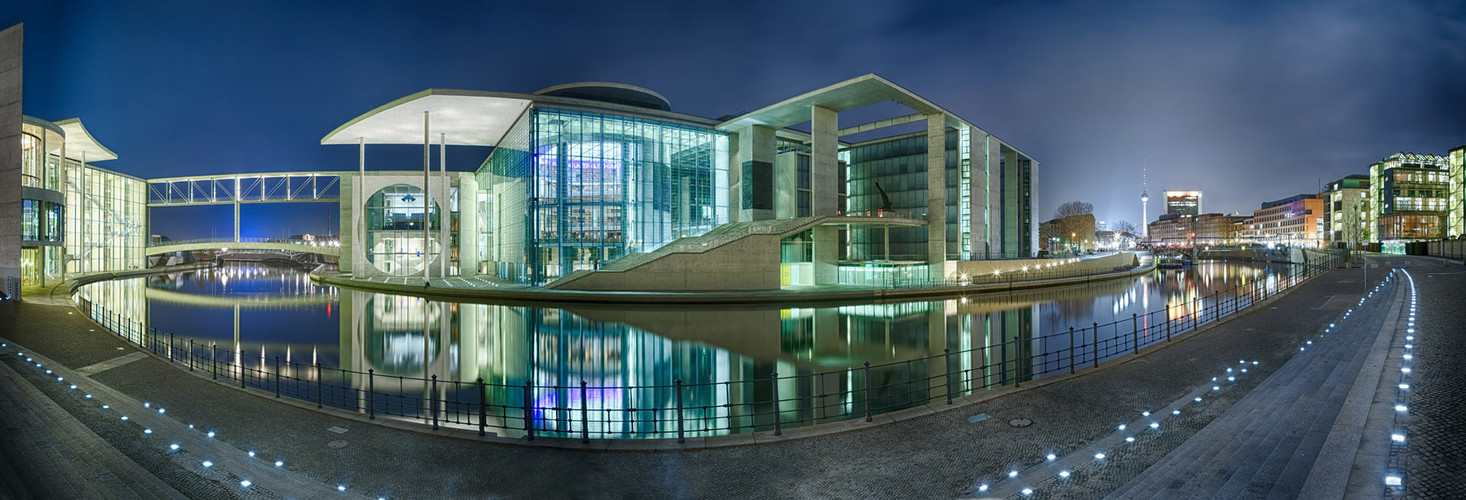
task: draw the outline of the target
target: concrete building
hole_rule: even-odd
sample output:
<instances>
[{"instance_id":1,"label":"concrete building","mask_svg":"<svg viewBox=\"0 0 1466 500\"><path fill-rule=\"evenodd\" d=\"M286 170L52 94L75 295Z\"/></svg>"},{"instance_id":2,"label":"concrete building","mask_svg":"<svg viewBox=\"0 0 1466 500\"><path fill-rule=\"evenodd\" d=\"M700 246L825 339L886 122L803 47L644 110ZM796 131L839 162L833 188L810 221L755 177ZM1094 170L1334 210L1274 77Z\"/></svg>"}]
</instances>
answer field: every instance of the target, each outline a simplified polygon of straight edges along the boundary
<instances>
[{"instance_id":1,"label":"concrete building","mask_svg":"<svg viewBox=\"0 0 1466 500\"><path fill-rule=\"evenodd\" d=\"M1324 241L1321 236L1323 232L1324 200L1313 194L1302 194L1276 201L1263 203L1261 209L1254 211L1253 215L1246 223L1245 237L1261 240L1268 243L1283 244L1291 246L1319 246Z\"/></svg>"},{"instance_id":2,"label":"concrete building","mask_svg":"<svg viewBox=\"0 0 1466 500\"><path fill-rule=\"evenodd\" d=\"M1166 201L1166 214L1197 216L1203 212L1201 203L1202 199L1202 191L1165 191L1164 194Z\"/></svg>"},{"instance_id":3,"label":"concrete building","mask_svg":"<svg viewBox=\"0 0 1466 500\"><path fill-rule=\"evenodd\" d=\"M1039 232L1041 247L1051 253L1080 252L1095 249L1099 241L1097 233L1097 224L1092 214L1081 214L1047 221L1040 224Z\"/></svg>"},{"instance_id":4,"label":"concrete building","mask_svg":"<svg viewBox=\"0 0 1466 500\"><path fill-rule=\"evenodd\" d=\"M342 270L358 276L431 276L483 274L521 283L573 289L764 289L793 284L839 283L843 265L941 280L954 274L958 260L1030 257L1037 252L1037 228L1031 216L1037 162L962 118L876 75L865 75L806 93L741 115L717 120L676 113L662 95L641 87L603 82L558 85L531 94L431 89L398 99L349 121L320 142L359 147L358 173L342 175ZM424 144L424 175L366 175L368 144ZM841 127L840 112L891 101L910 109L912 114ZM442 166L449 147L475 155L470 146L494 147L476 173L448 173ZM868 137L917 126L924 130L848 143L841 137ZM807 122L810 132L789 128Z\"/></svg>"},{"instance_id":5,"label":"concrete building","mask_svg":"<svg viewBox=\"0 0 1466 500\"><path fill-rule=\"evenodd\" d=\"M1433 240L1443 238L1447 233L1449 207L1448 198L1451 188L1450 167L1445 156L1402 152L1393 155L1371 165L1369 177L1370 200L1374 203L1367 222L1375 240L1388 245L1411 241Z\"/></svg>"},{"instance_id":6,"label":"concrete building","mask_svg":"<svg viewBox=\"0 0 1466 500\"><path fill-rule=\"evenodd\" d=\"M22 99L22 78L23 26L18 24L0 31L0 180L0 214L10 214L0 218L0 292L1 298L20 298L22 277L21 266L22 221L14 215L21 213L22 188L22 172L21 139L23 120L21 109Z\"/></svg>"},{"instance_id":7,"label":"concrete building","mask_svg":"<svg viewBox=\"0 0 1466 500\"><path fill-rule=\"evenodd\" d=\"M1250 217L1242 216L1232 216L1216 213L1198 215L1194 222L1196 242L1203 244L1230 244L1238 242L1244 229L1244 222Z\"/></svg>"},{"instance_id":8,"label":"concrete building","mask_svg":"<svg viewBox=\"0 0 1466 500\"><path fill-rule=\"evenodd\" d=\"M1147 231L1149 235L1147 241L1156 246L1184 246L1192 244L1195 233L1195 216L1189 215L1183 215L1167 213L1160 216L1157 221L1148 224Z\"/></svg>"},{"instance_id":9,"label":"concrete building","mask_svg":"<svg viewBox=\"0 0 1466 500\"><path fill-rule=\"evenodd\" d=\"M1371 233L1366 222L1370 210L1369 195L1369 175L1350 175L1328 184L1324 192L1319 195L1325 202L1324 238L1332 245L1365 242L1370 241Z\"/></svg>"}]
</instances>

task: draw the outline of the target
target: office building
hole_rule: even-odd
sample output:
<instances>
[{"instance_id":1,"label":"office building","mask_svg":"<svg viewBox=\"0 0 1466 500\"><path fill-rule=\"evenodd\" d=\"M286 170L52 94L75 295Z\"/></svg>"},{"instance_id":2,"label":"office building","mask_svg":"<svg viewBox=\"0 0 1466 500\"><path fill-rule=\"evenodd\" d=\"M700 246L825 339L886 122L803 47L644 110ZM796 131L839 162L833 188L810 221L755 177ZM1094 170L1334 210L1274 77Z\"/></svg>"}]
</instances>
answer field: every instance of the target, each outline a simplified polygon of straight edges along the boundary
<instances>
[{"instance_id":1,"label":"office building","mask_svg":"<svg viewBox=\"0 0 1466 500\"><path fill-rule=\"evenodd\" d=\"M1402 152L1393 155L1371 165L1369 177L1370 200L1374 205L1369 212L1368 224L1375 240L1386 244L1439 239L1446 235L1449 196L1451 190L1450 167L1445 156Z\"/></svg>"},{"instance_id":2,"label":"office building","mask_svg":"<svg viewBox=\"0 0 1466 500\"><path fill-rule=\"evenodd\" d=\"M1165 191L1164 194L1166 202L1166 214L1196 216L1202 213L1202 191Z\"/></svg>"},{"instance_id":3,"label":"office building","mask_svg":"<svg viewBox=\"0 0 1466 500\"><path fill-rule=\"evenodd\" d=\"M1324 238L1331 244L1336 245L1371 241L1371 232L1367 222L1368 214L1371 209L1369 201L1369 175L1350 175L1328 184L1320 197L1325 200Z\"/></svg>"},{"instance_id":4,"label":"office building","mask_svg":"<svg viewBox=\"0 0 1466 500\"><path fill-rule=\"evenodd\" d=\"M1301 194L1295 196L1275 201L1263 203L1261 209L1255 211L1252 217L1246 221L1245 237L1268 243L1313 247L1322 245L1324 201L1314 194Z\"/></svg>"}]
</instances>

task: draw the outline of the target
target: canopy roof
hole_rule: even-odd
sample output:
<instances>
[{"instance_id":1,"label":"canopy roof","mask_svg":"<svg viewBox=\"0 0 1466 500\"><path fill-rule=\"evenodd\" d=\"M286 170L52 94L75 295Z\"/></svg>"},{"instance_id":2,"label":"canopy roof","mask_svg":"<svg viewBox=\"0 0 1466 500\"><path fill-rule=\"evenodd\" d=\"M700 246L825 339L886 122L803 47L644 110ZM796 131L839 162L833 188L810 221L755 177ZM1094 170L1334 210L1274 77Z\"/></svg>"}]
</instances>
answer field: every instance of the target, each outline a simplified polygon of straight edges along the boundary
<instances>
[{"instance_id":1,"label":"canopy roof","mask_svg":"<svg viewBox=\"0 0 1466 500\"><path fill-rule=\"evenodd\" d=\"M66 144L65 151L67 158L77 160L84 160L89 163L99 161L114 160L118 158L116 154L95 140L81 122L78 117L54 122L64 131Z\"/></svg>"},{"instance_id":2,"label":"canopy roof","mask_svg":"<svg viewBox=\"0 0 1466 500\"><path fill-rule=\"evenodd\" d=\"M495 146L533 101L533 96L521 94L450 89L428 89L393 101L363 114L332 131L321 140L322 145L345 144L356 144L363 139L369 144L422 144L424 137L424 112L429 113L428 133L430 142L437 144L444 133L447 145Z\"/></svg>"}]
</instances>

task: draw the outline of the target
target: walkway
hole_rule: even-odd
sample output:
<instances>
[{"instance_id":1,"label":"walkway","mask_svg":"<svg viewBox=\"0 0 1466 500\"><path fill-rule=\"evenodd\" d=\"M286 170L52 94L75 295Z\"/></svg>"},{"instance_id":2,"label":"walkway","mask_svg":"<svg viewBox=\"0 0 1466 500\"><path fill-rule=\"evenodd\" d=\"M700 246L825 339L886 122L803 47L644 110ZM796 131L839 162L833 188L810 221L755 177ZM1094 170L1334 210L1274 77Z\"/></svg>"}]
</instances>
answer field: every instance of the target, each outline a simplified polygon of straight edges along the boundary
<instances>
[{"instance_id":1,"label":"walkway","mask_svg":"<svg viewBox=\"0 0 1466 500\"><path fill-rule=\"evenodd\" d=\"M1310 361L1331 357L1367 366L1346 352L1347 341L1297 351L1359 300L1360 270L1327 273L1258 308L1124 362L994 394L985 401L928 416L875 426L852 423L849 432L752 446L679 451L671 441L656 442L665 452L591 452L488 444L442 435L367 423L359 417L276 403L272 395L218 384L152 357L118 365L79 381L115 392L113 405L166 405L168 422L184 437L218 445L227 462L206 471L196 465L182 471L156 468L165 446L139 432L97 432L122 423L92 406L67 407L69 399L33 369L0 353L0 358L117 449L173 488L195 497L199 482L235 495L332 491L339 484L352 493L393 497L498 496L523 497L898 497L945 498L978 495L981 483L1004 489L1009 469L1039 487L1034 496L1093 498L1124 488L1170 487L1177 478L1208 478L1223 466L1272 472L1291 481L1250 480L1237 491L1290 496L1301 466L1289 466L1293 451L1328 443L1308 429L1332 431L1336 422L1320 407L1306 424L1272 418L1273 434L1305 436L1293 444L1266 438L1235 460L1197 458L1194 467L1168 466L1213 438L1210 425L1227 426L1253 410L1297 411L1277 398L1311 395L1333 401L1350 379L1347 368L1336 367L1312 378L1344 383L1323 393L1272 388L1274 383L1305 371ZM1461 491L1461 455L1466 446L1459 406L1463 374L1446 371L1451 358L1466 349L1459 331L1466 280L1427 274L1466 272L1460 265L1425 268L1425 259L1387 259L1386 264L1411 260L1421 296L1420 353L1408 448L1412 494L1448 496ZM0 303L0 336L74 370L134 352L64 306ZM1380 295L1327 340L1377 335L1390 314ZM254 470L246 451L284 461L271 485L242 489L235 479ZM1161 427L1125 444L1115 425L1145 426L1141 411L1155 411ZM1056 467L1073 467L1072 482L1044 481ZM1236 380L1211 392L1211 379L1229 368ZM1104 464L1083 479L1074 464ZM46 475L23 464L8 464L18 474ZM1224 491L1218 487L1197 483L1190 491ZM1014 427L1010 419L1031 418L1033 425ZM1384 276L1384 269L1370 269L1371 281ZM1268 455L1258 455L1267 443L1278 443ZM216 430L216 438L203 438L203 428ZM1097 446L1107 457L1092 459ZM1440 349L1433 362L1427 349Z\"/></svg>"}]
</instances>

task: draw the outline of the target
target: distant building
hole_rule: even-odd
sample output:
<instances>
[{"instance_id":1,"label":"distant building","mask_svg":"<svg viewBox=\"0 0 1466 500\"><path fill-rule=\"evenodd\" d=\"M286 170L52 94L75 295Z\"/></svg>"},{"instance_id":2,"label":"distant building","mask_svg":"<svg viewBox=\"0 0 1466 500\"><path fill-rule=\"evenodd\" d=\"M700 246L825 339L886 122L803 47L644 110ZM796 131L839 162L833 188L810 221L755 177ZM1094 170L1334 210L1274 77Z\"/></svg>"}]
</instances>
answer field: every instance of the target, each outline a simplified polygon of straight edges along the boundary
<instances>
[{"instance_id":1,"label":"distant building","mask_svg":"<svg viewBox=\"0 0 1466 500\"><path fill-rule=\"evenodd\" d=\"M1348 175L1328 184L1324 192L1319 195L1324 201L1324 239L1331 243L1369 242L1372 234L1366 222L1370 210L1369 197L1369 175Z\"/></svg>"},{"instance_id":2,"label":"distant building","mask_svg":"<svg viewBox=\"0 0 1466 500\"><path fill-rule=\"evenodd\" d=\"M1256 210L1246 225L1245 236L1264 239L1269 242L1289 244L1295 246L1318 246L1321 241L1320 237L1323 230L1324 201L1313 194L1301 194L1292 197L1262 204L1262 209Z\"/></svg>"},{"instance_id":3,"label":"distant building","mask_svg":"<svg viewBox=\"0 0 1466 500\"><path fill-rule=\"evenodd\" d=\"M1039 227L1040 244L1051 253L1092 250L1097 244L1095 219L1092 214L1082 214L1052 220L1041 223Z\"/></svg>"},{"instance_id":4,"label":"distant building","mask_svg":"<svg viewBox=\"0 0 1466 500\"><path fill-rule=\"evenodd\" d=\"M1172 214L1168 213L1160 216L1157 221L1148 224L1148 239L1152 244L1164 246L1189 245L1195 234L1195 216Z\"/></svg>"},{"instance_id":5,"label":"distant building","mask_svg":"<svg viewBox=\"0 0 1466 500\"><path fill-rule=\"evenodd\" d=\"M1201 203L1202 191L1165 191L1166 205L1167 209L1166 214L1196 216L1202 213Z\"/></svg>"},{"instance_id":6,"label":"distant building","mask_svg":"<svg viewBox=\"0 0 1466 500\"><path fill-rule=\"evenodd\" d=\"M1243 216L1231 216L1218 213L1200 214L1195 218L1194 229L1195 237L1198 242L1210 244L1222 244L1235 243L1241 235L1243 228L1243 222L1249 217Z\"/></svg>"},{"instance_id":7,"label":"distant building","mask_svg":"<svg viewBox=\"0 0 1466 500\"><path fill-rule=\"evenodd\" d=\"M1446 235L1448 208L1448 196L1450 192L1450 167L1445 156L1402 152L1391 156L1370 166L1369 188L1375 205L1369 212L1368 226L1373 230L1373 240L1385 243L1440 239Z\"/></svg>"}]
</instances>

